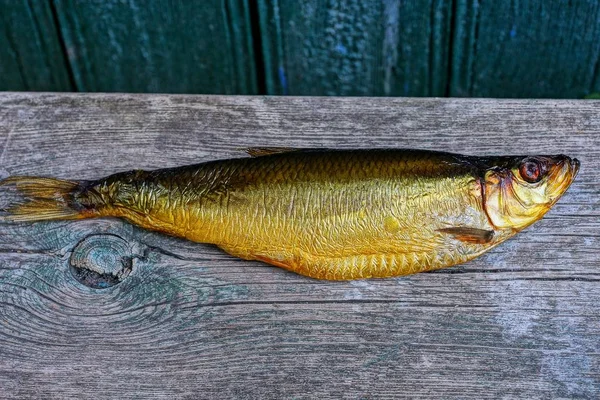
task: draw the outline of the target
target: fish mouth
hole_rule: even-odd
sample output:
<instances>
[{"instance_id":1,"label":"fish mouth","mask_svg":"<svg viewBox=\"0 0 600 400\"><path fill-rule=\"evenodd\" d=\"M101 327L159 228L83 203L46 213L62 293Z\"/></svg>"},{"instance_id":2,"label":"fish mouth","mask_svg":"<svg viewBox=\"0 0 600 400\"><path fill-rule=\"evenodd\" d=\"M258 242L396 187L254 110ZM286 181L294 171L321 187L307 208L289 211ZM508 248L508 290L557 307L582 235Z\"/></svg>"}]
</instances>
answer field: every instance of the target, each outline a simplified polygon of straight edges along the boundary
<instances>
[{"instance_id":1,"label":"fish mouth","mask_svg":"<svg viewBox=\"0 0 600 400\"><path fill-rule=\"evenodd\" d=\"M566 157L567 170L566 173L568 184L565 190L570 186L577 176L579 172L581 164L579 160L576 158L572 158Z\"/></svg>"},{"instance_id":2,"label":"fish mouth","mask_svg":"<svg viewBox=\"0 0 600 400\"><path fill-rule=\"evenodd\" d=\"M554 204L567 190L571 185L577 176L579 172L581 164L579 160L575 158L571 158L567 156L561 155L558 162L556 163L556 167L554 171L551 175L551 181L555 182L553 186L551 198L552 198L551 204Z\"/></svg>"},{"instance_id":3,"label":"fish mouth","mask_svg":"<svg viewBox=\"0 0 600 400\"><path fill-rule=\"evenodd\" d=\"M572 179L574 180L575 178L578 174L580 169L580 165L581 165L579 160L575 158L571 159L570 160L570 164L572 172Z\"/></svg>"}]
</instances>

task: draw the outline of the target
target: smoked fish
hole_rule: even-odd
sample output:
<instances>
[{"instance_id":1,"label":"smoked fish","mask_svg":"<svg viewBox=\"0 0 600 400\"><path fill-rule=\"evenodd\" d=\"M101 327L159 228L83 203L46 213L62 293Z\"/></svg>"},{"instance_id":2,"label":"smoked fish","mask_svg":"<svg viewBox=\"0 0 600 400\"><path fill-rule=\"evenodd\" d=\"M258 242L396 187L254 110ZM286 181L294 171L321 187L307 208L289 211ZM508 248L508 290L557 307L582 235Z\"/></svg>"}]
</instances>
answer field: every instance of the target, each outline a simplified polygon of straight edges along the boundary
<instances>
[{"instance_id":1,"label":"smoked fish","mask_svg":"<svg viewBox=\"0 0 600 400\"><path fill-rule=\"evenodd\" d=\"M144 228L204 243L212 243L236 257L269 263L313 278L335 280L392 277L452 266L472 259L501 243L541 218L565 192L577 175L581 163L564 155L478 157L431 151L394 149L370 150L308 150L256 148L247 150L252 157L212 161L195 165L149 171L137 170L119 173L93 181L71 181L40 177L15 176L1 181L0 185L13 185L24 198L6 210L0 221L22 222L48 220L68 220L99 217L118 217Z\"/></svg>"}]
</instances>

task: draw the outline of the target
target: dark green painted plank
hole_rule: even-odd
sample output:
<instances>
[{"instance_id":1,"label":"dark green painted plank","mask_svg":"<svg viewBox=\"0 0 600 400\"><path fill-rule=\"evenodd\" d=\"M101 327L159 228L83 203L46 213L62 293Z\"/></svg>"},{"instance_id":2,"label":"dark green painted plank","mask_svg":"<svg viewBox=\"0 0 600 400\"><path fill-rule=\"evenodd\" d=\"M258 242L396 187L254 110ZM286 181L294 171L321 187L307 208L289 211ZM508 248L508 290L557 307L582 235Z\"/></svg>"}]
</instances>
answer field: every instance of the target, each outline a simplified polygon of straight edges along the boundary
<instances>
[{"instance_id":1,"label":"dark green painted plank","mask_svg":"<svg viewBox=\"0 0 600 400\"><path fill-rule=\"evenodd\" d=\"M262 51L265 62L265 81L268 94L325 95L383 95L440 96L444 94L447 83L450 18L450 2L441 0L426 0L410 1L392 0L373 2L358 0L339 1L335 0L258 0L260 21Z\"/></svg>"},{"instance_id":2,"label":"dark green painted plank","mask_svg":"<svg viewBox=\"0 0 600 400\"><path fill-rule=\"evenodd\" d=\"M596 0L557 0L551 1L535 0L490 1L472 0L457 0L450 96L495 97L580 98L589 93L600 90L599 64L600 50L600 3Z\"/></svg>"},{"instance_id":3,"label":"dark green painted plank","mask_svg":"<svg viewBox=\"0 0 600 400\"><path fill-rule=\"evenodd\" d=\"M30 1L0 0L0 90L69 91L73 89L69 79L68 70L53 17L52 10L48 1Z\"/></svg>"},{"instance_id":4,"label":"dark green painted plank","mask_svg":"<svg viewBox=\"0 0 600 400\"><path fill-rule=\"evenodd\" d=\"M249 94L257 93L256 78L247 0L227 0L218 2L188 1L99 0L92 1L56 0L57 13L78 89L82 91L97 91Z\"/></svg>"}]
</instances>

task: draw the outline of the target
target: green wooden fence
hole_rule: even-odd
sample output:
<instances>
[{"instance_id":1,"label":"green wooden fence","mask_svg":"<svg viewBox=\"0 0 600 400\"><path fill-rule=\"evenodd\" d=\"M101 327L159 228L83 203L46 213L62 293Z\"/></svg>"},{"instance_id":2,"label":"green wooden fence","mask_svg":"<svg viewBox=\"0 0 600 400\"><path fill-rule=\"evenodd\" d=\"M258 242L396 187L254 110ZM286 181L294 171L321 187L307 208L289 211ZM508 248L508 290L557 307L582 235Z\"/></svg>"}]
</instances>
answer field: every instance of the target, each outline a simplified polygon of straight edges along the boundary
<instances>
[{"instance_id":1,"label":"green wooden fence","mask_svg":"<svg viewBox=\"0 0 600 400\"><path fill-rule=\"evenodd\" d=\"M146 92L246 94L533 97L579 98L600 90L600 1L596 0L301 0L199 0L195 1L93 0L0 0L0 90Z\"/></svg>"}]
</instances>

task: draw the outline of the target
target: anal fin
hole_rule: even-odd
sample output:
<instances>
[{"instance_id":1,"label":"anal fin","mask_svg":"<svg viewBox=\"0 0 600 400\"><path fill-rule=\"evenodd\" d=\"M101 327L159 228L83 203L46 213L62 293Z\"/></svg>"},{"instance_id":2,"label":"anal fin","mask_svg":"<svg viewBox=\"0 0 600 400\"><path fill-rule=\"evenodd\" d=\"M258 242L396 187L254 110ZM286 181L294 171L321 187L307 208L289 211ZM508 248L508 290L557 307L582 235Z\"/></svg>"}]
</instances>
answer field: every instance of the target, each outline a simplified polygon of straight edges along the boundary
<instances>
[{"instance_id":1,"label":"anal fin","mask_svg":"<svg viewBox=\"0 0 600 400\"><path fill-rule=\"evenodd\" d=\"M269 264L289 270L293 268L290 264L289 260L282 259L278 259L271 257L260 255L256 255L255 258L256 260Z\"/></svg>"},{"instance_id":2,"label":"anal fin","mask_svg":"<svg viewBox=\"0 0 600 400\"><path fill-rule=\"evenodd\" d=\"M482 244L488 243L492 241L494 236L494 231L468 227L452 227L439 229L437 231L449 234L453 236L457 239L461 241L469 243Z\"/></svg>"},{"instance_id":3,"label":"anal fin","mask_svg":"<svg viewBox=\"0 0 600 400\"><path fill-rule=\"evenodd\" d=\"M243 259L248 260L255 260L263 262L269 264L287 269L291 269L291 262L292 258L291 255L282 253L264 254L257 254L247 249L242 249L231 246L225 245L218 245L221 249L233 256Z\"/></svg>"},{"instance_id":4,"label":"anal fin","mask_svg":"<svg viewBox=\"0 0 600 400\"><path fill-rule=\"evenodd\" d=\"M283 147L251 147L244 150L251 156L256 157L266 156L268 155L285 153L299 151L302 149Z\"/></svg>"}]
</instances>

